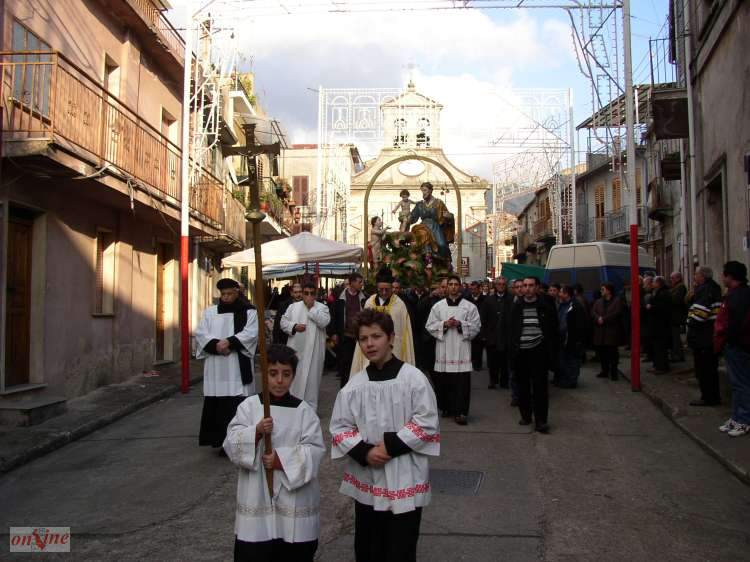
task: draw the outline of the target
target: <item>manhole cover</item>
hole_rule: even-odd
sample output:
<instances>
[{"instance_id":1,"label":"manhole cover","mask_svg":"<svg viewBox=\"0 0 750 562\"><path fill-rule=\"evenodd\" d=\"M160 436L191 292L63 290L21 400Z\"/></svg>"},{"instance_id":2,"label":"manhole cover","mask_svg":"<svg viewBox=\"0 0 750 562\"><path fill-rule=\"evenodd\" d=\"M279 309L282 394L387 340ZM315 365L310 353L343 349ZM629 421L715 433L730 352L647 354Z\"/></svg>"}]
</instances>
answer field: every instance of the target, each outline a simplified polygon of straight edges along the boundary
<instances>
[{"instance_id":1,"label":"manhole cover","mask_svg":"<svg viewBox=\"0 0 750 562\"><path fill-rule=\"evenodd\" d=\"M430 469L430 479L433 492L440 494L464 496L476 495L481 485L484 476L484 472L444 469Z\"/></svg>"}]
</instances>

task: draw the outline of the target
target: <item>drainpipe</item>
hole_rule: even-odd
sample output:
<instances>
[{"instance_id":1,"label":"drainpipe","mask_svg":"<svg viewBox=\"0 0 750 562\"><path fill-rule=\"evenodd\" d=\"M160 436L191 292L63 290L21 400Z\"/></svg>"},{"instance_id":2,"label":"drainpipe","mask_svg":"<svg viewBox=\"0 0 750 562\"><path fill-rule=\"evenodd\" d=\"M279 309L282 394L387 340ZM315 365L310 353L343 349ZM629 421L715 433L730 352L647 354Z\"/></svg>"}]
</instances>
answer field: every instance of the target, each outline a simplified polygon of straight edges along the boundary
<instances>
[{"instance_id":1,"label":"drainpipe","mask_svg":"<svg viewBox=\"0 0 750 562\"><path fill-rule=\"evenodd\" d=\"M680 229L681 237L679 245L681 258L680 263L680 268L685 279L692 284L693 269L690 262L688 254L688 239L687 232L688 228L687 223L687 211L686 204L687 200L686 196L688 176L687 164L686 160L687 156L685 148L686 144L682 139L680 145L681 174L680 197Z\"/></svg>"},{"instance_id":2,"label":"drainpipe","mask_svg":"<svg viewBox=\"0 0 750 562\"><path fill-rule=\"evenodd\" d=\"M695 126L691 61L692 63L692 48L691 39L692 33L689 10L689 0L683 0L683 4L685 27L684 35L685 47L685 61L689 135L689 153L686 158L689 163L690 185L690 233L692 266L698 262L697 239L697 182Z\"/></svg>"}]
</instances>

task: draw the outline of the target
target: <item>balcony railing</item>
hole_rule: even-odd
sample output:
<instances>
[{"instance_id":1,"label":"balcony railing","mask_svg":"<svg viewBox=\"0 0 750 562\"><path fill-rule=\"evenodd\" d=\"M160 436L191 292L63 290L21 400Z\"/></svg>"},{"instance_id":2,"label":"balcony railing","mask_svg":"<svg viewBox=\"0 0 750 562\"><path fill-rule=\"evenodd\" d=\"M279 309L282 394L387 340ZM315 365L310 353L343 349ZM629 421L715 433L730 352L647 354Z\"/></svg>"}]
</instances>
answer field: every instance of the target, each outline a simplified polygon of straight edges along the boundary
<instances>
[{"instance_id":1,"label":"balcony railing","mask_svg":"<svg viewBox=\"0 0 750 562\"><path fill-rule=\"evenodd\" d=\"M177 31L165 17L161 11L157 9L151 0L128 0L129 4L135 9L152 29L158 32L165 44L180 61L184 64L184 41Z\"/></svg>"},{"instance_id":2,"label":"balcony railing","mask_svg":"<svg viewBox=\"0 0 750 562\"><path fill-rule=\"evenodd\" d=\"M629 235L630 222L630 211L628 207L606 213L605 216L585 219L579 219L577 226L577 238L578 242L586 242L607 240L617 238L625 237ZM639 236L646 236L648 229L648 221L646 213L646 208L638 206L638 230Z\"/></svg>"},{"instance_id":3,"label":"balcony railing","mask_svg":"<svg viewBox=\"0 0 750 562\"><path fill-rule=\"evenodd\" d=\"M240 243L244 248L246 239L246 221L245 216L246 210L243 204L234 198L228 191L224 190L225 203L224 210L223 231L229 236Z\"/></svg>"},{"instance_id":4,"label":"balcony railing","mask_svg":"<svg viewBox=\"0 0 750 562\"><path fill-rule=\"evenodd\" d=\"M2 71L2 120L3 142L41 141L56 142L80 149L100 166L113 166L174 204L180 202L180 148L61 54L53 52L28 51L24 52L0 52L0 67ZM223 187L221 181L202 168L195 176L189 202L193 210L218 225L223 222Z\"/></svg>"},{"instance_id":5,"label":"balcony railing","mask_svg":"<svg viewBox=\"0 0 750 562\"><path fill-rule=\"evenodd\" d=\"M552 219L549 217L542 219L535 222L532 229L534 238L537 240L553 236L552 223Z\"/></svg>"},{"instance_id":6,"label":"balcony railing","mask_svg":"<svg viewBox=\"0 0 750 562\"><path fill-rule=\"evenodd\" d=\"M615 238L629 235L630 223L630 207L625 207L606 214L606 238ZM645 235L647 223L647 209L640 205L637 209L638 231L639 235Z\"/></svg>"}]
</instances>

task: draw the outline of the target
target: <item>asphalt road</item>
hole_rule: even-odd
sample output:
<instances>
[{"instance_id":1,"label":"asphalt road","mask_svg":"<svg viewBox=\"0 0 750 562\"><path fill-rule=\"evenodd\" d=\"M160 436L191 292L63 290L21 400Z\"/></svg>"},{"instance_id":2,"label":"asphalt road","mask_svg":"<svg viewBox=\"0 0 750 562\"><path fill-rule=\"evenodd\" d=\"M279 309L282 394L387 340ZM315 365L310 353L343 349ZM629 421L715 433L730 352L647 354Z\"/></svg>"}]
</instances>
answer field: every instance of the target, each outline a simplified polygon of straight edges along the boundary
<instances>
[{"instance_id":1,"label":"asphalt road","mask_svg":"<svg viewBox=\"0 0 750 562\"><path fill-rule=\"evenodd\" d=\"M463 483L467 486L440 487L424 514L419 550L421 561L638 561L642 560L735 561L748 557L750 536L746 522L750 504L750 491L669 422L644 396L632 393L625 382L614 383L593 378L594 369L585 369L579 390L552 390L551 435L538 435L517 424L517 411L509 406L508 391L486 390L486 372L474 375L471 424L461 428L449 420L442 425L442 455L432 465L441 472L443 484ZM196 447L202 397L198 388L188 395L168 398L0 478L0 526L4 534L9 526L71 526L73 558L77 560L219 560L232 558L236 469L212 450ZM322 532L318 560L334 562L353 560L352 509L349 501L337 492L341 469L327 458L321 468ZM334 375L325 375L321 401L324 431L338 384ZM32 555L28 559L53 559L56 555ZM7 555L7 533L0 551ZM737 446L748 446L750 441L738 439Z\"/></svg>"}]
</instances>

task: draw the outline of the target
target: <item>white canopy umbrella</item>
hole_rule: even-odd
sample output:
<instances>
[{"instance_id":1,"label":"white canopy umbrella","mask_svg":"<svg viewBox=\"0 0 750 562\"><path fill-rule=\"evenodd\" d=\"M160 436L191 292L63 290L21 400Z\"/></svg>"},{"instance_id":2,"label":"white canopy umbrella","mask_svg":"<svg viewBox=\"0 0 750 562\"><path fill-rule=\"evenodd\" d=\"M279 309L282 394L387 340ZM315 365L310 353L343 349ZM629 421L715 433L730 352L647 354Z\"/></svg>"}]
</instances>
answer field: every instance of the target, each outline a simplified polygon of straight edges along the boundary
<instances>
[{"instance_id":1,"label":"white canopy umbrella","mask_svg":"<svg viewBox=\"0 0 750 562\"><path fill-rule=\"evenodd\" d=\"M347 244L326 239L307 232L303 232L291 237L272 241L261 245L262 259L263 265L280 265L323 262L343 263L350 262L361 262L363 253L363 249L359 246ZM243 251L229 255L221 261L224 268L249 266L255 263L254 249L250 248Z\"/></svg>"}]
</instances>

